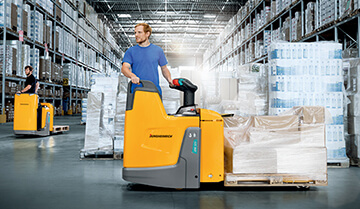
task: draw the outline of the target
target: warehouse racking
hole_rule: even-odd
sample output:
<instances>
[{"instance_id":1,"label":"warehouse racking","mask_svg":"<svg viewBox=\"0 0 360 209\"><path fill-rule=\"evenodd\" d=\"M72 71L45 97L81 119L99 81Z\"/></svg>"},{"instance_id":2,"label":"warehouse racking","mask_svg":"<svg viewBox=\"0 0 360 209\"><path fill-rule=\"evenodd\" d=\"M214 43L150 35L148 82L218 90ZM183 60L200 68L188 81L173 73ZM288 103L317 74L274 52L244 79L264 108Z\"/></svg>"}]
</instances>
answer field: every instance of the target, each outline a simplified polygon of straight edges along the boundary
<instances>
[{"instance_id":1,"label":"warehouse racking","mask_svg":"<svg viewBox=\"0 0 360 209\"><path fill-rule=\"evenodd\" d=\"M91 6L83 0L23 0L4 0L0 5L2 11L0 24L1 44L1 60L6 60L10 58L8 50L12 50L14 54L14 61L10 64L6 62L1 66L1 113L13 114L12 106L15 92L24 86L25 78L23 67L31 63L39 76L40 86L39 92L40 100L53 103L57 114L61 114L63 105L65 110L72 109L74 113L81 113L81 100L90 89L90 80L92 72L102 72L119 71L120 61L122 53L111 35L108 27L104 25ZM64 65L72 65L72 72L62 77ZM51 67L59 70L51 72L46 70ZM28 62L22 60L28 55ZM31 53L26 54L24 47ZM21 50L14 51L14 47ZM15 66L9 68L13 62ZM10 116L7 121L12 121ZM38 72L41 68L45 70Z\"/></svg>"},{"instance_id":2,"label":"warehouse racking","mask_svg":"<svg viewBox=\"0 0 360 209\"><path fill-rule=\"evenodd\" d=\"M211 48L205 52L204 57L203 68L212 71L231 71L240 64L257 62L266 63L268 58L268 48L271 42L279 40L294 42L331 41L342 43L345 56L350 54L354 57L358 57L360 49L358 45L360 38L359 28L360 22L359 5L358 1L340 0L324 1L326 0L278 0L274 1L264 0L249 0L229 22L225 29L216 40Z\"/></svg>"}]
</instances>

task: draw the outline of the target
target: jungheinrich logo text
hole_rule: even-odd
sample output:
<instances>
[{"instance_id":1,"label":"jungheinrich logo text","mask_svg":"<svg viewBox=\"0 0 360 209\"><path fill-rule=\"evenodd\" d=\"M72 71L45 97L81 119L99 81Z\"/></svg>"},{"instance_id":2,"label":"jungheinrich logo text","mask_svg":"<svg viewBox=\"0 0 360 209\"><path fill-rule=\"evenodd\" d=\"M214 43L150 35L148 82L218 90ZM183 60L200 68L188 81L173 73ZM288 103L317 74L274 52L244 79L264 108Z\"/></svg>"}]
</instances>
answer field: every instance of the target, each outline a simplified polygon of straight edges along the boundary
<instances>
[{"instance_id":1,"label":"jungheinrich logo text","mask_svg":"<svg viewBox=\"0 0 360 209\"><path fill-rule=\"evenodd\" d=\"M153 138L172 138L173 135L164 135L154 134L150 134L150 136L148 137Z\"/></svg>"}]
</instances>

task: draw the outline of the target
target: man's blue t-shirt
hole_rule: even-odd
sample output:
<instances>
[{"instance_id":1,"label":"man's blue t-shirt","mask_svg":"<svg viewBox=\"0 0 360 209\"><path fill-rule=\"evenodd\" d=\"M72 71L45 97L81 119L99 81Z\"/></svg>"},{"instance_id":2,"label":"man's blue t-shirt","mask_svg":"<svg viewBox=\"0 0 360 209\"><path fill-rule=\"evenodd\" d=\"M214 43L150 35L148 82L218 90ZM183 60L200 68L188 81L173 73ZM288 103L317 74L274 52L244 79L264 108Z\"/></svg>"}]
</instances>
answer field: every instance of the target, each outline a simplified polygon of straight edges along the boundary
<instances>
[{"instance_id":1,"label":"man's blue t-shirt","mask_svg":"<svg viewBox=\"0 0 360 209\"><path fill-rule=\"evenodd\" d=\"M151 44L146 47L141 47L137 45L130 48L126 51L123 60L123 62L129 63L131 65L132 71L136 76L140 78L140 80L148 80L154 83L158 89L161 96L162 92L159 83L159 77L158 66L163 66L168 63L164 53L162 49L158 46ZM131 90L133 93L134 88L141 85L133 85Z\"/></svg>"}]
</instances>

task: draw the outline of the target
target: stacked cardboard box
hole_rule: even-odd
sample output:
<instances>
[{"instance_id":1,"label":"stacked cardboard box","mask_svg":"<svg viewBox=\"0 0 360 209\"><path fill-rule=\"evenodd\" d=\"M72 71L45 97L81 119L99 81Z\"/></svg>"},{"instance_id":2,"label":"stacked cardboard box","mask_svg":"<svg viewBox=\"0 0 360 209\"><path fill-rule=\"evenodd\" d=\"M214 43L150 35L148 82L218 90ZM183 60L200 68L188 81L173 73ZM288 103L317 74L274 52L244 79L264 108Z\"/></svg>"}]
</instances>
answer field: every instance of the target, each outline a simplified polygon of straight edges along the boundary
<instances>
[{"instance_id":1,"label":"stacked cardboard box","mask_svg":"<svg viewBox=\"0 0 360 209\"><path fill-rule=\"evenodd\" d=\"M318 174L326 176L327 172L326 150L325 139L325 123L327 119L325 116L325 109L322 107L296 107L286 115L278 116L264 116L244 117L236 116L224 119L225 125L224 133L225 137L225 171L229 173L240 174L261 174L265 173L270 174L296 174L313 175Z\"/></svg>"}]
</instances>

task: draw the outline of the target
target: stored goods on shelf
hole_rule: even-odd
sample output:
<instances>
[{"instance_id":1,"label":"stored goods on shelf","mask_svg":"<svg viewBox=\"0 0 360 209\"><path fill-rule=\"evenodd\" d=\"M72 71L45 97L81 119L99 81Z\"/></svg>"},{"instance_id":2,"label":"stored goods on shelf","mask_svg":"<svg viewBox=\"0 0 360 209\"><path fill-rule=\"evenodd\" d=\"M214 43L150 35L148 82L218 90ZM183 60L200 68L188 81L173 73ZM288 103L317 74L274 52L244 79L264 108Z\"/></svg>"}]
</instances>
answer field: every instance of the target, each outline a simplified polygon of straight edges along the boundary
<instances>
[{"instance_id":1,"label":"stored goods on shelf","mask_svg":"<svg viewBox=\"0 0 360 209\"><path fill-rule=\"evenodd\" d=\"M51 60L50 58L40 57L39 62L39 75L38 79L42 81L51 81L52 70L51 65Z\"/></svg>"},{"instance_id":2,"label":"stored goods on shelf","mask_svg":"<svg viewBox=\"0 0 360 209\"><path fill-rule=\"evenodd\" d=\"M65 11L61 13L61 21L68 27L73 31L76 31L77 20L78 18L77 11L72 9L72 7L65 1L64 0L61 4L62 10Z\"/></svg>"},{"instance_id":3,"label":"stored goods on shelf","mask_svg":"<svg viewBox=\"0 0 360 209\"><path fill-rule=\"evenodd\" d=\"M32 48L30 50L30 64L33 68L33 73L32 73L37 80L39 77L39 63L40 53L39 49L35 48L36 49Z\"/></svg>"},{"instance_id":4,"label":"stored goods on shelf","mask_svg":"<svg viewBox=\"0 0 360 209\"><path fill-rule=\"evenodd\" d=\"M76 84L76 70L74 70L78 67L75 64L71 63L67 63L63 65L63 78L68 80L67 81L68 85L73 86L77 85Z\"/></svg>"},{"instance_id":5,"label":"stored goods on shelf","mask_svg":"<svg viewBox=\"0 0 360 209\"><path fill-rule=\"evenodd\" d=\"M319 27L323 26L333 21L339 17L339 7L338 3L334 5L334 1L324 0L319 0Z\"/></svg>"},{"instance_id":6,"label":"stored goods on shelf","mask_svg":"<svg viewBox=\"0 0 360 209\"><path fill-rule=\"evenodd\" d=\"M31 11L31 16L30 33L30 38L35 40L42 44L44 39L43 38L43 29L44 31L43 24L43 14L38 11Z\"/></svg>"},{"instance_id":7,"label":"stored goods on shelf","mask_svg":"<svg viewBox=\"0 0 360 209\"><path fill-rule=\"evenodd\" d=\"M7 3L5 5L4 1L1 1L0 4L0 27L4 27L4 25L8 28L11 28L11 1L9 0L5 2ZM4 24L4 15L6 16L6 24Z\"/></svg>"},{"instance_id":8,"label":"stored goods on shelf","mask_svg":"<svg viewBox=\"0 0 360 209\"><path fill-rule=\"evenodd\" d=\"M12 47L8 45L5 46L5 55L4 54L3 55L4 49L4 45L2 44L0 44L0 72L2 73L4 67L4 63L6 63L5 67L6 65L5 71L6 75L16 75L17 63L17 52L16 48ZM2 60L4 59L4 55L6 60ZM15 74L12 73L15 72Z\"/></svg>"},{"instance_id":9,"label":"stored goods on shelf","mask_svg":"<svg viewBox=\"0 0 360 209\"><path fill-rule=\"evenodd\" d=\"M305 34L308 34L314 31L316 25L315 24L315 15L317 11L316 4L315 2L309 2L306 7L305 14Z\"/></svg>"}]
</instances>

